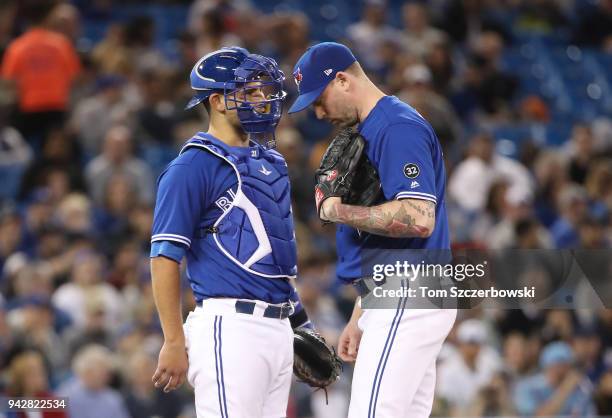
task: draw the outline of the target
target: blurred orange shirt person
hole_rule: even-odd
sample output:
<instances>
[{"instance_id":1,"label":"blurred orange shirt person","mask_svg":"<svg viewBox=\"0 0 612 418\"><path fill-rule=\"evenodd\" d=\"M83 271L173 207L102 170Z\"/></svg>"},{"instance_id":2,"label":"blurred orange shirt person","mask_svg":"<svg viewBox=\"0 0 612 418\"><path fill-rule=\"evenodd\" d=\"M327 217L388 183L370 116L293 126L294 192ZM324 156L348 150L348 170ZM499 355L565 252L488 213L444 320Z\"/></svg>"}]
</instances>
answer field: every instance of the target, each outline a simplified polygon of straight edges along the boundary
<instances>
[{"instance_id":1,"label":"blurred orange shirt person","mask_svg":"<svg viewBox=\"0 0 612 418\"><path fill-rule=\"evenodd\" d=\"M71 85L81 70L81 64L74 48L68 39L63 35L43 28L37 27L28 31L10 43L3 58L0 72L0 76L5 79L14 80L17 87L20 111L25 113L55 111L65 111L68 105Z\"/></svg>"}]
</instances>

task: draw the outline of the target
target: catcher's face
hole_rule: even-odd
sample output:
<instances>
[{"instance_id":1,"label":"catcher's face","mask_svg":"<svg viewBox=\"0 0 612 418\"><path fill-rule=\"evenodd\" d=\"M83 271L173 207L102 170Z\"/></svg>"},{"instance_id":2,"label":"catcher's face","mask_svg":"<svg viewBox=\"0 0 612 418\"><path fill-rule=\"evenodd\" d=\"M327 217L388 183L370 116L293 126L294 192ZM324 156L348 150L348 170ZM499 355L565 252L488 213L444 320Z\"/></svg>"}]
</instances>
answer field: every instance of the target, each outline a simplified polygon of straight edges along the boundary
<instances>
[{"instance_id":1,"label":"catcher's face","mask_svg":"<svg viewBox=\"0 0 612 418\"><path fill-rule=\"evenodd\" d=\"M270 106L265 104L265 99L269 98L265 95L267 94L266 90L257 83L249 83L246 87L237 91L235 97L239 101L247 101L255 104L260 102L264 103L260 106L255 105L255 111L261 113L265 113L269 110ZM218 98L217 110L228 122L235 130L242 131L242 125L236 108L227 109L222 94L214 93Z\"/></svg>"},{"instance_id":2,"label":"catcher's face","mask_svg":"<svg viewBox=\"0 0 612 418\"><path fill-rule=\"evenodd\" d=\"M348 93L347 89L340 80L336 79L331 81L313 105L317 118L326 120L333 124L342 128L354 126L358 123L358 114L357 109Z\"/></svg>"}]
</instances>

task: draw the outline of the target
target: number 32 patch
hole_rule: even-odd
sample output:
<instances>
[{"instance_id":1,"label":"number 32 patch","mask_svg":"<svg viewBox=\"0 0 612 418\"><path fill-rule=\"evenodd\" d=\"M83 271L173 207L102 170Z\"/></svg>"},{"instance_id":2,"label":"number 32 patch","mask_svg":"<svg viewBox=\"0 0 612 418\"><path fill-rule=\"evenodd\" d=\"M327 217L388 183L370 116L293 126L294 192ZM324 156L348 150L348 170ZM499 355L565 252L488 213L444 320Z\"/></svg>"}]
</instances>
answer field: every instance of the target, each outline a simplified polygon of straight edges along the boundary
<instances>
[{"instance_id":1,"label":"number 32 patch","mask_svg":"<svg viewBox=\"0 0 612 418\"><path fill-rule=\"evenodd\" d=\"M417 177L419 175L420 171L418 165L413 163L409 163L404 166L403 171L404 175L408 178L412 179Z\"/></svg>"}]
</instances>

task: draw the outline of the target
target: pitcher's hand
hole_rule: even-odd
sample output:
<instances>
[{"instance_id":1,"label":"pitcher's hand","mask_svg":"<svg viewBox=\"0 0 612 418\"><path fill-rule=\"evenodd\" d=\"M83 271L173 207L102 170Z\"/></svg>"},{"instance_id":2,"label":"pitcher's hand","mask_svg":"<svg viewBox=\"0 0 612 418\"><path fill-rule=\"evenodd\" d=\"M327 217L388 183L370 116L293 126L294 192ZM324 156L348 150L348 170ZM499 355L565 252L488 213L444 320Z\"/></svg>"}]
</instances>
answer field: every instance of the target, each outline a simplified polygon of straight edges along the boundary
<instances>
[{"instance_id":1,"label":"pitcher's hand","mask_svg":"<svg viewBox=\"0 0 612 418\"><path fill-rule=\"evenodd\" d=\"M352 362L356 360L361 338L363 333L359 328L356 321L349 321L339 338L338 347L338 352L340 357L343 361Z\"/></svg>"}]
</instances>

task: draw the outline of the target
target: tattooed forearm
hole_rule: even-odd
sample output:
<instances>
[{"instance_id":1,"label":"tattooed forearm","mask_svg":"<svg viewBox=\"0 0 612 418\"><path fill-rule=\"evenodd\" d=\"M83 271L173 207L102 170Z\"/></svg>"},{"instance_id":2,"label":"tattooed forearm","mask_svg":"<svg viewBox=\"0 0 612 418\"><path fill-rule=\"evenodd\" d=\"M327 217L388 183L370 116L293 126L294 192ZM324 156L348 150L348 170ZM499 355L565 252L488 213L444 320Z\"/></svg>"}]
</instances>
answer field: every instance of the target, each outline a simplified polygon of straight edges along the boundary
<instances>
[{"instance_id":1,"label":"tattooed forearm","mask_svg":"<svg viewBox=\"0 0 612 418\"><path fill-rule=\"evenodd\" d=\"M435 204L432 202L424 200L415 201L408 199L400 201L404 204L407 205L421 215L425 216L429 219L435 219Z\"/></svg>"},{"instance_id":2,"label":"tattooed forearm","mask_svg":"<svg viewBox=\"0 0 612 418\"><path fill-rule=\"evenodd\" d=\"M364 231L379 235L394 237L428 237L433 229L433 220L435 216L435 206L432 202L424 201L414 202L405 198L405 200L387 202L381 205L372 207L364 207L347 205L337 202L326 215L334 222L339 222Z\"/></svg>"}]
</instances>

